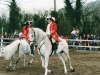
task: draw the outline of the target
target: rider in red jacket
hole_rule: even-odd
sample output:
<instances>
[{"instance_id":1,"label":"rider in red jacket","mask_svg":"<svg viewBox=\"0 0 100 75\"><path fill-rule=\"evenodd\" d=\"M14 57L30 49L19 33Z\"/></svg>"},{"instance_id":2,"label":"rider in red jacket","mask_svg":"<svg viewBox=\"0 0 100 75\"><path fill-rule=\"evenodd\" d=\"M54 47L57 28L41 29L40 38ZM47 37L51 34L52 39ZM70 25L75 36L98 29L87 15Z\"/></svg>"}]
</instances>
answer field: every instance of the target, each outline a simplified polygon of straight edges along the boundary
<instances>
[{"instance_id":1,"label":"rider in red jacket","mask_svg":"<svg viewBox=\"0 0 100 75\"><path fill-rule=\"evenodd\" d=\"M46 31L47 35L51 35L54 40L58 42L61 42L60 38L59 40L59 35L57 33L57 24L55 22L55 18L53 17L47 17L47 20L49 24L47 26L47 30Z\"/></svg>"},{"instance_id":2,"label":"rider in red jacket","mask_svg":"<svg viewBox=\"0 0 100 75\"><path fill-rule=\"evenodd\" d=\"M21 29L22 33L20 36L20 39L25 38L28 42L29 44L30 42L30 41L28 37L28 31L31 26L31 23L27 21L26 23L25 21L25 26L23 26L22 31Z\"/></svg>"},{"instance_id":3,"label":"rider in red jacket","mask_svg":"<svg viewBox=\"0 0 100 75\"><path fill-rule=\"evenodd\" d=\"M58 47L58 42L62 42L61 41L58 34L57 33L57 24L55 22L55 18L50 16L48 18L47 16L48 25L47 26L47 30L46 31L47 35L51 36L50 39L50 40L52 44L52 50L54 50L56 54L56 51ZM52 38L57 42L52 42L51 38Z\"/></svg>"},{"instance_id":4,"label":"rider in red jacket","mask_svg":"<svg viewBox=\"0 0 100 75\"><path fill-rule=\"evenodd\" d=\"M22 34L18 37L21 39L25 38L30 45L30 43L30 41L28 35L29 29L31 26L32 22L31 21L27 21L27 23L26 21L24 25L26 26L23 26L22 30ZM33 44L31 45L30 46L32 55L33 54L34 54Z\"/></svg>"}]
</instances>

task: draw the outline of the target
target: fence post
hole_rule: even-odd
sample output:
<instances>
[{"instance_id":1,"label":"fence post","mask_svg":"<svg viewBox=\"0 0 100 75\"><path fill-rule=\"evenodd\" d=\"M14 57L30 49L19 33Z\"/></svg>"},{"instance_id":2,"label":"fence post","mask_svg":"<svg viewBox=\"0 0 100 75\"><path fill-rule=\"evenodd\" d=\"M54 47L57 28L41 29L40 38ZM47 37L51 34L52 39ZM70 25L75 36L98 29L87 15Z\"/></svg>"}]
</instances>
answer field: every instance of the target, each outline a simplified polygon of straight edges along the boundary
<instances>
[{"instance_id":1,"label":"fence post","mask_svg":"<svg viewBox=\"0 0 100 75\"><path fill-rule=\"evenodd\" d=\"M2 34L1 41L1 48L3 45L3 36Z\"/></svg>"}]
</instances>

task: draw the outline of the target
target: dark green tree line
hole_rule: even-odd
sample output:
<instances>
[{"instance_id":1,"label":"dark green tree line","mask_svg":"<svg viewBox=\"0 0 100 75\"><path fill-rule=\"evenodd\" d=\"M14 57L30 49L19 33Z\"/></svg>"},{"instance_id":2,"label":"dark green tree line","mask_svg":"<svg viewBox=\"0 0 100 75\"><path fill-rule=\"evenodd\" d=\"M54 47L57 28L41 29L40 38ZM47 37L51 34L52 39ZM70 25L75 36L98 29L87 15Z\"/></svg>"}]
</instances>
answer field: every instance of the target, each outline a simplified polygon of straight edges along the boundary
<instances>
[{"instance_id":1,"label":"dark green tree line","mask_svg":"<svg viewBox=\"0 0 100 75\"><path fill-rule=\"evenodd\" d=\"M89 5L85 8L83 7L82 0L77 0L73 3L76 5L73 6L72 2L69 0L65 0L65 6L64 8L57 11L52 11L51 10L50 15L56 18L56 22L58 26L58 31L57 31L59 35L70 35L71 32L73 27L78 27L80 31L81 34L85 34L83 33L90 34L100 34L99 32L100 26L99 8L99 4L98 2L98 6L94 8L93 6ZM16 1L17 0L11 0L13 1L9 2L10 3L9 8L9 16L8 20L6 16L4 17L5 16L0 17L0 23L1 23L0 27L4 26L4 31L7 31L8 34L8 32L11 33L15 32L13 31L17 29L17 30L21 30L23 26L24 22L29 20L33 21L33 26L36 27L43 29L45 32L47 24L46 16L49 14L48 11L44 11L44 12L43 14L40 10L39 13L33 14L22 12L20 12L20 8L17 6ZM0 30L1 32L1 28Z\"/></svg>"},{"instance_id":2,"label":"dark green tree line","mask_svg":"<svg viewBox=\"0 0 100 75\"><path fill-rule=\"evenodd\" d=\"M15 0L12 0L12 1L9 6L9 21L8 32L10 33L14 32L15 29L19 29L21 20L21 16L22 17L20 13L20 9L17 5Z\"/></svg>"}]
</instances>

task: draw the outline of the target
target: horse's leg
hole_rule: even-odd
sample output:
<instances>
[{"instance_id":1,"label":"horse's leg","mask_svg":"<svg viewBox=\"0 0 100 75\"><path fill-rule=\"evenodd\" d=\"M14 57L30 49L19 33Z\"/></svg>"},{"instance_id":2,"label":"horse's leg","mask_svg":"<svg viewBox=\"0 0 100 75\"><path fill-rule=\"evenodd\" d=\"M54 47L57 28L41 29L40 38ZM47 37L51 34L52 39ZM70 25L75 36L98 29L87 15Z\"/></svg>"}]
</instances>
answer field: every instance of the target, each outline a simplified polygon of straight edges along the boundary
<instances>
[{"instance_id":1,"label":"horse's leg","mask_svg":"<svg viewBox=\"0 0 100 75\"><path fill-rule=\"evenodd\" d=\"M67 57L70 68L73 73L74 71L74 70L71 64L71 62L70 58L69 53L65 52L65 54Z\"/></svg>"},{"instance_id":2,"label":"horse's leg","mask_svg":"<svg viewBox=\"0 0 100 75\"><path fill-rule=\"evenodd\" d=\"M51 70L48 70L48 64L49 58L49 54L45 55L45 74L43 75L47 75L48 72L51 73Z\"/></svg>"},{"instance_id":3,"label":"horse's leg","mask_svg":"<svg viewBox=\"0 0 100 75\"><path fill-rule=\"evenodd\" d=\"M41 57L42 67L45 68L45 59L42 55Z\"/></svg>"},{"instance_id":4,"label":"horse's leg","mask_svg":"<svg viewBox=\"0 0 100 75\"><path fill-rule=\"evenodd\" d=\"M64 59L63 58L61 53L57 53L58 56L62 62L64 67L64 71L67 75L67 70Z\"/></svg>"},{"instance_id":5,"label":"horse's leg","mask_svg":"<svg viewBox=\"0 0 100 75\"><path fill-rule=\"evenodd\" d=\"M20 60L20 59L23 55L24 54L20 54L18 58L15 63L15 64L13 68L13 70L16 70L16 66L17 64Z\"/></svg>"},{"instance_id":6,"label":"horse's leg","mask_svg":"<svg viewBox=\"0 0 100 75\"><path fill-rule=\"evenodd\" d=\"M12 64L13 60L15 55L18 51L19 49L19 47L20 43L18 46L18 49L15 53L14 55L13 53L13 57L12 55L11 60L9 66L6 67L9 68L13 65Z\"/></svg>"},{"instance_id":7,"label":"horse's leg","mask_svg":"<svg viewBox=\"0 0 100 75\"><path fill-rule=\"evenodd\" d=\"M24 67L28 67L26 65L26 54L24 54Z\"/></svg>"},{"instance_id":8,"label":"horse's leg","mask_svg":"<svg viewBox=\"0 0 100 75\"><path fill-rule=\"evenodd\" d=\"M28 66L33 62L34 56L34 55L30 53L31 54L29 54L32 58L28 64Z\"/></svg>"},{"instance_id":9,"label":"horse's leg","mask_svg":"<svg viewBox=\"0 0 100 75\"><path fill-rule=\"evenodd\" d=\"M6 67L9 68L13 65L12 64L15 54L11 57L11 60L9 66Z\"/></svg>"}]
</instances>

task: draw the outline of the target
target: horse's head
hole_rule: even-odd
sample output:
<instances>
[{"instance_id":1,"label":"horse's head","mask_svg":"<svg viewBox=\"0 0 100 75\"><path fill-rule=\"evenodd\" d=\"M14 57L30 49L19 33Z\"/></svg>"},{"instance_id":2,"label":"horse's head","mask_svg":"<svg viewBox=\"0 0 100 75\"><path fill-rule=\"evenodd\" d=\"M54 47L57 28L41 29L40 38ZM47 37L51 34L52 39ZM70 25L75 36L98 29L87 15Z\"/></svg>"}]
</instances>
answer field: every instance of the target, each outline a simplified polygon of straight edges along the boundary
<instances>
[{"instance_id":1,"label":"horse's head","mask_svg":"<svg viewBox=\"0 0 100 75\"><path fill-rule=\"evenodd\" d=\"M28 36L30 41L30 45L34 43L35 41L35 30L34 32L33 28L29 28Z\"/></svg>"}]
</instances>

